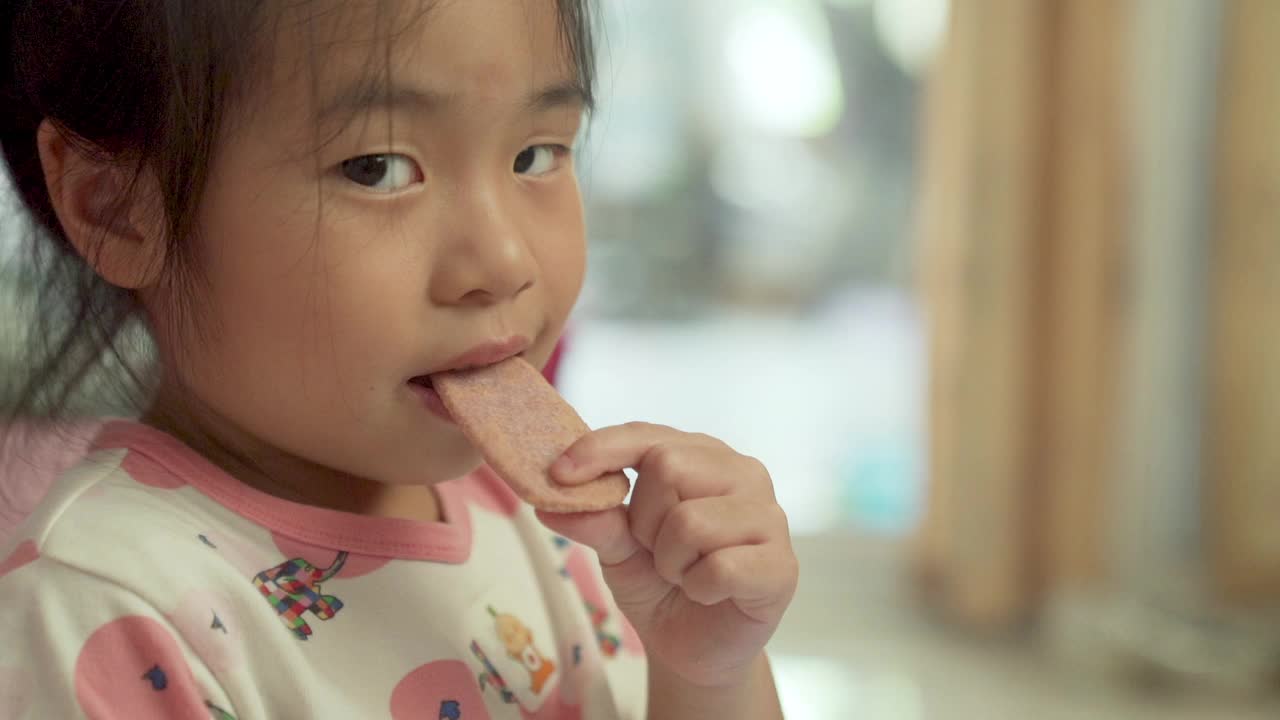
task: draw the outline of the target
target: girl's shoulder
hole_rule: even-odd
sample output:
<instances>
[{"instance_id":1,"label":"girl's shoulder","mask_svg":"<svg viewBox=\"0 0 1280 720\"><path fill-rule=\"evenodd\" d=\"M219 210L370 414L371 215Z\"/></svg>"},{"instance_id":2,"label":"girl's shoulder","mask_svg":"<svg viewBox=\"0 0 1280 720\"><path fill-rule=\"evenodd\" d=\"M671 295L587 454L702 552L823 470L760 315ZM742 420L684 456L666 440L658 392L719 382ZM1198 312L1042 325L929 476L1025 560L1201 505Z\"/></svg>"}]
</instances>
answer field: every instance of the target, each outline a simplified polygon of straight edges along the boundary
<instances>
[{"instance_id":1,"label":"girl's shoulder","mask_svg":"<svg viewBox=\"0 0 1280 720\"><path fill-rule=\"evenodd\" d=\"M187 585L194 574L213 580L225 573L229 578L239 571L226 563L227 553L212 552L221 538L230 536L229 515L221 512L207 498L189 488L180 470L129 443L104 443L100 437L88 445L82 458L52 481L46 494L0 546L0 567L12 572L6 557L26 558L25 564L37 559L87 573L148 595L148 590ZM234 556L246 556L249 568L262 561L252 539L236 527L237 547Z\"/></svg>"},{"instance_id":2,"label":"girl's shoulder","mask_svg":"<svg viewBox=\"0 0 1280 720\"><path fill-rule=\"evenodd\" d=\"M48 493L58 476L81 461L101 428L102 422L98 420L87 420L66 424L55 424L44 422L10 422L0 426L0 546L3 546L16 529L36 508Z\"/></svg>"}]
</instances>

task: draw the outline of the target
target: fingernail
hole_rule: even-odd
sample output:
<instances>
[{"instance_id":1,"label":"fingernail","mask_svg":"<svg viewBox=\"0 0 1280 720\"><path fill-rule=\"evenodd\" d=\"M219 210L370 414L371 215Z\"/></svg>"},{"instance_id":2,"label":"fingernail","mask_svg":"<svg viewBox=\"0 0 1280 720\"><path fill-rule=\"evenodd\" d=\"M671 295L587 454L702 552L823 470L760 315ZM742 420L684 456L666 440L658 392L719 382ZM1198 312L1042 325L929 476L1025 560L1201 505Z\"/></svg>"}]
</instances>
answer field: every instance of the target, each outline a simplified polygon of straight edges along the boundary
<instances>
[{"instance_id":1,"label":"fingernail","mask_svg":"<svg viewBox=\"0 0 1280 720\"><path fill-rule=\"evenodd\" d=\"M551 472L553 476L559 479L565 479L572 473L576 466L576 464L572 458L567 455L562 455L551 465Z\"/></svg>"}]
</instances>

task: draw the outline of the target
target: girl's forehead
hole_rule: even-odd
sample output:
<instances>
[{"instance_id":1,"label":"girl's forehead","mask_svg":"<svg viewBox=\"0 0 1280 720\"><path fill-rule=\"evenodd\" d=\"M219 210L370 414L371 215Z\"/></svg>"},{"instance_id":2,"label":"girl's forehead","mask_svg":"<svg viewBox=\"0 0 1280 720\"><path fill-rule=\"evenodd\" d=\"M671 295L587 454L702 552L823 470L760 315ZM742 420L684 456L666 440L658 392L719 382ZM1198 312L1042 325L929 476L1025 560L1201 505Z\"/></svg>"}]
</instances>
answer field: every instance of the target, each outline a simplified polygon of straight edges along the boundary
<instances>
[{"instance_id":1,"label":"girl's forehead","mask_svg":"<svg viewBox=\"0 0 1280 720\"><path fill-rule=\"evenodd\" d=\"M575 77L564 41L557 0L368 0L336 3L329 12L291 10L295 16L280 24L274 46L269 95L286 100L294 107L302 101L318 116L327 108L349 106L363 94L369 100L393 86L417 87L442 99L513 100L527 95L532 87L545 87L560 79Z\"/></svg>"}]
</instances>

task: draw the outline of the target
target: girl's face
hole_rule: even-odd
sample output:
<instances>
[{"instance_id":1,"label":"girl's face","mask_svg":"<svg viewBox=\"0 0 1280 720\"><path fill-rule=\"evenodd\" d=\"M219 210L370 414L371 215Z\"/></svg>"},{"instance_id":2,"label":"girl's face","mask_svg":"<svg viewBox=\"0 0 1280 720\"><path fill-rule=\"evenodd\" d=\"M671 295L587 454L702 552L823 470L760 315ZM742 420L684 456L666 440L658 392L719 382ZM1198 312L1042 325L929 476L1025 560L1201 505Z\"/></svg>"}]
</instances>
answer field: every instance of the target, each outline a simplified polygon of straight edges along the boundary
<instances>
[{"instance_id":1,"label":"girl's face","mask_svg":"<svg viewBox=\"0 0 1280 720\"><path fill-rule=\"evenodd\" d=\"M281 24L266 73L247 91L218 147L198 218L193 254L203 279L193 327L154 318L158 341L185 399L205 408L204 429L224 428L302 462L385 483L434 482L466 473L480 460L456 426L429 411L409 380L438 369L480 344L511 341L539 368L548 359L582 285L585 225L570 153L582 118L583 100L563 47L555 0L470 0L432 3L425 14L410 8L390 23L363 3L335 3L339 12ZM144 299L154 316L172 300L154 294Z\"/></svg>"}]
</instances>

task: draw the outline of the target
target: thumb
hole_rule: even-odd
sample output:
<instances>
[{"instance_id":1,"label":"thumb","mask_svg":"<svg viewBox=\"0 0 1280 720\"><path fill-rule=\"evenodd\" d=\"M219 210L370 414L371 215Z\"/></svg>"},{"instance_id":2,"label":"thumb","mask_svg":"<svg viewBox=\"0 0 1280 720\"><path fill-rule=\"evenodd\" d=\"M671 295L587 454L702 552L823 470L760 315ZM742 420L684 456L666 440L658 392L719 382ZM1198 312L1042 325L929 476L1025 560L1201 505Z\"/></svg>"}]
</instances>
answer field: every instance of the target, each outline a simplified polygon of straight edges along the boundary
<instances>
[{"instance_id":1,"label":"thumb","mask_svg":"<svg viewBox=\"0 0 1280 720\"><path fill-rule=\"evenodd\" d=\"M603 566L616 566L626 561L642 548L630 530L626 506L620 506L606 510L595 512L563 514L537 510L537 517L547 528L571 540L594 549Z\"/></svg>"}]
</instances>

